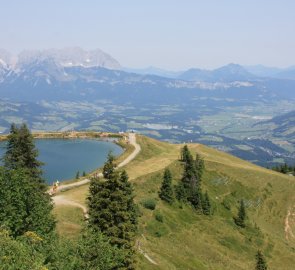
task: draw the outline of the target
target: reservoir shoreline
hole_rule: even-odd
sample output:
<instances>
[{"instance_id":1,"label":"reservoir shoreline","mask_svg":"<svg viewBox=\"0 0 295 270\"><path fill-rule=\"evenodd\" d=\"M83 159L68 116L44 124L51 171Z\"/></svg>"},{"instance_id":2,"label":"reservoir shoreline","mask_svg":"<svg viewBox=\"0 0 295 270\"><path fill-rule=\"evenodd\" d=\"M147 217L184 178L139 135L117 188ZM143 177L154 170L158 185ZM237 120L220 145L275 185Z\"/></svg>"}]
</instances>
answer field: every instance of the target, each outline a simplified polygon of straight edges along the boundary
<instances>
[{"instance_id":1,"label":"reservoir shoreline","mask_svg":"<svg viewBox=\"0 0 295 270\"><path fill-rule=\"evenodd\" d=\"M118 145L121 149L120 154L117 155L115 162L120 162L120 160L124 159L129 152L133 150L133 147L129 144L127 139L128 135L124 133L119 133L121 134L116 133L96 132L87 132L83 131L79 132L74 131L70 132L44 132L32 133L35 140L42 141L47 139L52 140L56 139L59 140L74 140L76 139L81 140L85 139L86 140L94 140L108 142ZM92 165L92 169L88 170L87 168L87 177L91 177L92 175L96 175L100 170L103 164L99 163L96 165L98 166ZM60 178L63 183L67 183L79 181L85 177L79 177L79 179L74 179L74 175L66 178L62 176ZM6 141L9 134L2 134L0 137L0 142ZM48 185L51 185L52 179L48 178L48 174L46 178ZM83 165L81 165L82 169L80 173L83 171ZM41 162L46 160L43 160L40 158ZM47 161L44 163L49 164ZM73 171L76 169L73 167ZM80 157L83 159L83 156ZM83 164L83 162L80 163Z\"/></svg>"}]
</instances>

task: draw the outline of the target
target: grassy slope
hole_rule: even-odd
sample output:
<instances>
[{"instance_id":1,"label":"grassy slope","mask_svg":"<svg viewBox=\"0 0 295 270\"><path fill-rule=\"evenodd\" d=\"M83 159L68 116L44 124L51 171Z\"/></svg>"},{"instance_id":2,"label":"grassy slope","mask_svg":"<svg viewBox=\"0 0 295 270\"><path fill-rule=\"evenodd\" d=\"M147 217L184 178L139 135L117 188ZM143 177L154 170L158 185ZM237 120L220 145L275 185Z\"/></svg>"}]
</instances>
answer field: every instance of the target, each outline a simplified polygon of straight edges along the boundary
<instances>
[{"instance_id":1,"label":"grassy slope","mask_svg":"<svg viewBox=\"0 0 295 270\"><path fill-rule=\"evenodd\" d=\"M291 178L251 164L229 155L201 145L194 144L189 146L192 152L198 152L204 157L207 171L204 176L203 189L207 190L213 202L214 212L213 217L205 217L197 214L188 206L182 206L177 203L171 206L161 202L158 198L157 194L161 181L163 170L167 165L172 170L175 185L181 176L182 166L178 159L181 145L171 145L144 137L138 136L138 141L143 149L134 161L127 165L126 169L135 186L136 198L138 203L147 198L153 198L157 200L156 210L152 211L140 207L142 214L140 218L140 233L138 237L138 245L159 265L155 266L139 254L139 269L254 269L254 257L257 249L261 249L265 254L269 263L270 269L292 269L295 264L295 242L285 240L284 227L285 218L289 207L294 206L294 199L295 181ZM237 228L233 222L232 217L237 211L236 206L242 197L246 203L249 217L247 229L242 230ZM77 190L66 191L63 195L68 196L73 200L83 202L87 192L87 185ZM164 223L159 222L155 219L156 212L164 216ZM69 222L75 223L77 221L73 220Z\"/></svg>"}]
</instances>

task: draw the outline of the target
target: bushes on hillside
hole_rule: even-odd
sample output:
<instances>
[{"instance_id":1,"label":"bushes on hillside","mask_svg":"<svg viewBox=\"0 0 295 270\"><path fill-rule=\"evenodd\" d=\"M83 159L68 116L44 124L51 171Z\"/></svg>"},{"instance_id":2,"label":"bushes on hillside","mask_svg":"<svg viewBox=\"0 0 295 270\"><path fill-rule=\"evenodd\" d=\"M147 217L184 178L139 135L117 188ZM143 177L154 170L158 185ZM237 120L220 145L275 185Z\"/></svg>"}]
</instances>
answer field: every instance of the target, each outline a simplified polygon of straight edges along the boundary
<instances>
[{"instance_id":1,"label":"bushes on hillside","mask_svg":"<svg viewBox=\"0 0 295 270\"><path fill-rule=\"evenodd\" d=\"M153 210L156 208L156 201L153 199L146 199L141 202L141 203L146 209Z\"/></svg>"}]
</instances>

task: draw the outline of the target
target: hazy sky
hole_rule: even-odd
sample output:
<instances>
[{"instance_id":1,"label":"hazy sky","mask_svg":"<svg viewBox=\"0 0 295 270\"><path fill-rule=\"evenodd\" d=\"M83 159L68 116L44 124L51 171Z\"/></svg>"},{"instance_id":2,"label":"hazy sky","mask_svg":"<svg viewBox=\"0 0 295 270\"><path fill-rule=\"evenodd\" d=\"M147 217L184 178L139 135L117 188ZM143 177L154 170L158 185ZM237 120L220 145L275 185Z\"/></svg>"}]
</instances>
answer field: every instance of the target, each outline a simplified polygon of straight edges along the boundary
<instances>
[{"instance_id":1,"label":"hazy sky","mask_svg":"<svg viewBox=\"0 0 295 270\"><path fill-rule=\"evenodd\" d=\"M284 66L295 65L295 0L289 0L24 0L0 0L0 47L16 53L24 49L58 48L72 46L79 46L86 49L99 48L109 53L124 66L133 67L145 67L151 65L173 70L183 69L193 67L214 68L232 62L246 65L259 63L271 66Z\"/></svg>"}]
</instances>

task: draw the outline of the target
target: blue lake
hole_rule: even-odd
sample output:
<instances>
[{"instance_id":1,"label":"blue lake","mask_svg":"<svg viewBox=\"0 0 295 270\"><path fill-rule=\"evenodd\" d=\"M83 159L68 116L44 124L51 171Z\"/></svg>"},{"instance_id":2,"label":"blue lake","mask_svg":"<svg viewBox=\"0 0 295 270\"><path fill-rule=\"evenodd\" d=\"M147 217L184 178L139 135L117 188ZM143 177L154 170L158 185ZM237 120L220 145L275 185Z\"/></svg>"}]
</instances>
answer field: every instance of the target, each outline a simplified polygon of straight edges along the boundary
<instances>
[{"instance_id":1,"label":"blue lake","mask_svg":"<svg viewBox=\"0 0 295 270\"><path fill-rule=\"evenodd\" d=\"M57 180L61 181L69 179L75 178L77 171L79 171L81 176L83 171L90 172L97 168L102 166L106 160L109 152L112 151L112 154L116 156L120 155L123 151L123 149L114 143L105 141L88 139L44 139L34 141L39 151L39 155L38 159L46 164L43 167L44 177L50 185ZM0 142L0 157L2 157L5 151L6 142Z\"/></svg>"}]
</instances>

